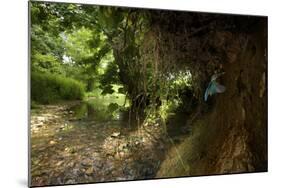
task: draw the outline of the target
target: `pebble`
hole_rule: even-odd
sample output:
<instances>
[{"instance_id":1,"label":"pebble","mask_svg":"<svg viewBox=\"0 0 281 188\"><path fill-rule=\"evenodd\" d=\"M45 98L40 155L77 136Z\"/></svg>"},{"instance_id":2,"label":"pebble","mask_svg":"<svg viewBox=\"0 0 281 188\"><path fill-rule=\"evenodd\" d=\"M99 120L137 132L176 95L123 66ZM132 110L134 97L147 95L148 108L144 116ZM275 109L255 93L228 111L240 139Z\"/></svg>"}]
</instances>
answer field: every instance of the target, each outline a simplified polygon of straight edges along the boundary
<instances>
[{"instance_id":1,"label":"pebble","mask_svg":"<svg viewBox=\"0 0 281 188\"><path fill-rule=\"evenodd\" d=\"M73 180L70 180L66 181L66 184L73 184L77 183Z\"/></svg>"},{"instance_id":2,"label":"pebble","mask_svg":"<svg viewBox=\"0 0 281 188\"><path fill-rule=\"evenodd\" d=\"M44 122L40 122L36 124L33 124L33 126L38 127L42 127L43 123Z\"/></svg>"},{"instance_id":3,"label":"pebble","mask_svg":"<svg viewBox=\"0 0 281 188\"><path fill-rule=\"evenodd\" d=\"M56 166L60 166L63 162L64 161L60 161L56 163Z\"/></svg>"},{"instance_id":4,"label":"pebble","mask_svg":"<svg viewBox=\"0 0 281 188\"><path fill-rule=\"evenodd\" d=\"M120 158L124 158L125 154L124 152L120 152L119 154Z\"/></svg>"},{"instance_id":5,"label":"pebble","mask_svg":"<svg viewBox=\"0 0 281 188\"><path fill-rule=\"evenodd\" d=\"M94 170L94 169L95 168L91 167L87 169L85 173L88 175L89 175L93 174Z\"/></svg>"},{"instance_id":6,"label":"pebble","mask_svg":"<svg viewBox=\"0 0 281 188\"><path fill-rule=\"evenodd\" d=\"M52 140L49 142L51 145L58 143Z\"/></svg>"},{"instance_id":7,"label":"pebble","mask_svg":"<svg viewBox=\"0 0 281 188\"><path fill-rule=\"evenodd\" d=\"M82 165L87 166L91 166L92 164L92 160L88 159L84 159L81 163Z\"/></svg>"},{"instance_id":8,"label":"pebble","mask_svg":"<svg viewBox=\"0 0 281 188\"><path fill-rule=\"evenodd\" d=\"M45 121L45 117L39 117L41 116L37 117L37 120L41 121Z\"/></svg>"},{"instance_id":9,"label":"pebble","mask_svg":"<svg viewBox=\"0 0 281 188\"><path fill-rule=\"evenodd\" d=\"M116 137L120 136L121 133L119 132L115 132L110 136L112 137Z\"/></svg>"}]
</instances>

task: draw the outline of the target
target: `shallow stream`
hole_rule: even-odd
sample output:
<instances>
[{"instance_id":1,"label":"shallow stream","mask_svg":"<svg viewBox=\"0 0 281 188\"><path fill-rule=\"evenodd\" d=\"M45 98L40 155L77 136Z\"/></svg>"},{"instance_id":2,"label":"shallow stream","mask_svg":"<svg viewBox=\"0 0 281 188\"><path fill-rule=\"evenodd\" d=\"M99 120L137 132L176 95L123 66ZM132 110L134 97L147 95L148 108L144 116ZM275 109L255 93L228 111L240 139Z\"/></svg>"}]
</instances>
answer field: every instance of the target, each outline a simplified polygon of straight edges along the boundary
<instances>
[{"instance_id":1,"label":"shallow stream","mask_svg":"<svg viewBox=\"0 0 281 188\"><path fill-rule=\"evenodd\" d=\"M141 130L135 131L129 128L128 123L127 112L116 109L116 104L121 105L122 101L118 98L92 98L85 102L75 101L53 105L42 105L35 109L31 109L31 169L32 179L32 186L49 185L70 184L96 182L130 180L136 179L153 178L163 158L164 146L155 140L162 137L158 126L147 126L146 130Z\"/></svg>"}]
</instances>

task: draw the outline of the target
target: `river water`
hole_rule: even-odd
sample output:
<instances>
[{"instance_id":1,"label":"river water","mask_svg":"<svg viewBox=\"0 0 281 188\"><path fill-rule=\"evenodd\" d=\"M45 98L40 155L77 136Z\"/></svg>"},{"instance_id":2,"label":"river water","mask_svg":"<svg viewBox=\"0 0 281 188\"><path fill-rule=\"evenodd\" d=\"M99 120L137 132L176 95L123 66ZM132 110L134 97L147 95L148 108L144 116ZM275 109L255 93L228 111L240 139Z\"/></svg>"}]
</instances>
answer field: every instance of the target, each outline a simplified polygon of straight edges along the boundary
<instances>
[{"instance_id":1,"label":"river water","mask_svg":"<svg viewBox=\"0 0 281 188\"><path fill-rule=\"evenodd\" d=\"M53 105L42 105L35 109L31 109L31 178L32 186L53 185L115 181L154 178L155 175L163 158L165 149L161 141L161 128L157 125L146 126L146 128L141 130L132 130L128 124L128 116L126 111L116 109L117 103L120 107L122 102L119 98L94 98L85 102L75 101Z\"/></svg>"}]
</instances>

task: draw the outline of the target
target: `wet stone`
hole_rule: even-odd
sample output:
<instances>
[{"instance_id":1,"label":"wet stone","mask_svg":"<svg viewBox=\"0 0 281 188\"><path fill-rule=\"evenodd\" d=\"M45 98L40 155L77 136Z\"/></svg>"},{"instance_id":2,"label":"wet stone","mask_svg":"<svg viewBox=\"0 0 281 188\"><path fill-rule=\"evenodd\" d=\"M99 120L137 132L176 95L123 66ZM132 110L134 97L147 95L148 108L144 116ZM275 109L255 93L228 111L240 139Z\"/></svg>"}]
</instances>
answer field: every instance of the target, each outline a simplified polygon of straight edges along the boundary
<instances>
[{"instance_id":1,"label":"wet stone","mask_svg":"<svg viewBox=\"0 0 281 188\"><path fill-rule=\"evenodd\" d=\"M92 160L88 159L83 160L81 163L83 166L91 166L92 164Z\"/></svg>"}]
</instances>

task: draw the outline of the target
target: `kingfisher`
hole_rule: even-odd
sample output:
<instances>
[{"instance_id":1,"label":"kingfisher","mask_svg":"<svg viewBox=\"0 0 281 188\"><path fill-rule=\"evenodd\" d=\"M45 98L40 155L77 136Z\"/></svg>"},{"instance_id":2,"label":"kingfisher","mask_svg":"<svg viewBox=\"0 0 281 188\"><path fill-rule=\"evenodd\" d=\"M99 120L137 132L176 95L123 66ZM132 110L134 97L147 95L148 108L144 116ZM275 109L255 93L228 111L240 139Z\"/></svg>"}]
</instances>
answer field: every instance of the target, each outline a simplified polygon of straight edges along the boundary
<instances>
[{"instance_id":1,"label":"kingfisher","mask_svg":"<svg viewBox=\"0 0 281 188\"><path fill-rule=\"evenodd\" d=\"M216 79L225 73L226 72L221 72L223 73L217 73L213 75L212 74L211 81L209 83L207 88L206 89L204 97L204 100L207 101L209 95L211 96L217 93L221 93L225 92L226 89L225 86L222 85L216 82Z\"/></svg>"}]
</instances>

